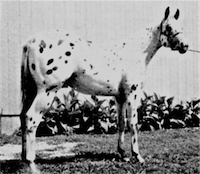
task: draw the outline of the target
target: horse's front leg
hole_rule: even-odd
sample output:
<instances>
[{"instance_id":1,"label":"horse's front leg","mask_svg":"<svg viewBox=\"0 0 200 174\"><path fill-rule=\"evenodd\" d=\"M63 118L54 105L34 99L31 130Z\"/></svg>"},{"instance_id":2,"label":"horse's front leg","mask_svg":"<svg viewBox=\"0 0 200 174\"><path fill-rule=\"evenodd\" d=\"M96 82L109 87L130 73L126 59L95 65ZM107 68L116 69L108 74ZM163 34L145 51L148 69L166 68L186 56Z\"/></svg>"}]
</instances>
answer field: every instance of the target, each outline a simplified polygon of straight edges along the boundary
<instances>
[{"instance_id":1,"label":"horse's front leg","mask_svg":"<svg viewBox=\"0 0 200 174\"><path fill-rule=\"evenodd\" d=\"M124 161L128 161L129 159L126 157L124 147L124 138L126 123L126 107L125 102L123 103L118 103L117 101L118 120L119 135L118 142L118 151L122 160Z\"/></svg>"},{"instance_id":2,"label":"horse's front leg","mask_svg":"<svg viewBox=\"0 0 200 174\"><path fill-rule=\"evenodd\" d=\"M138 118L138 114L137 109L140 104L140 97L135 94L136 93L131 93L129 97L128 96L127 107L128 121L130 129L131 135L131 151L133 156L135 156L140 163L144 163L144 160L141 155L139 151L138 138L137 128Z\"/></svg>"}]
</instances>

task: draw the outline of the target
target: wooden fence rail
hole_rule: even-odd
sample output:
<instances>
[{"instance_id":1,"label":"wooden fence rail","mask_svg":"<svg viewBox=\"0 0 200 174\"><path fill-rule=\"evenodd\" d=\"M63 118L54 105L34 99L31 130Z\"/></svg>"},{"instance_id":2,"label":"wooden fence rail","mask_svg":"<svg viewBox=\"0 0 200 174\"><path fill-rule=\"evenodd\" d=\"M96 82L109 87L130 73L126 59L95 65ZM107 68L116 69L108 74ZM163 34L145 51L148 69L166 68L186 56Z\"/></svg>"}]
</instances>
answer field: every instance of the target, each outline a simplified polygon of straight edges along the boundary
<instances>
[{"instance_id":1,"label":"wooden fence rail","mask_svg":"<svg viewBox=\"0 0 200 174\"><path fill-rule=\"evenodd\" d=\"M2 122L2 118L14 118L19 117L19 114L3 114L3 109L1 109L0 118L0 135L2 135L2 124L5 124Z\"/></svg>"}]
</instances>

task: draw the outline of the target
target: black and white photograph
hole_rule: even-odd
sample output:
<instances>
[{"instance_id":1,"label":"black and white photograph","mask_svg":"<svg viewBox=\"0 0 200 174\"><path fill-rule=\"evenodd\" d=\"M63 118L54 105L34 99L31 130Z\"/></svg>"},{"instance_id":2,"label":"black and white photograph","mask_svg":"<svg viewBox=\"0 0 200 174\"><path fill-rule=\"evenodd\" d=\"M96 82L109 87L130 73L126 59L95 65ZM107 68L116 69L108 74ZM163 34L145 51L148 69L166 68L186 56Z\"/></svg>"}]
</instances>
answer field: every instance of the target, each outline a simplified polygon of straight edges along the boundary
<instances>
[{"instance_id":1,"label":"black and white photograph","mask_svg":"<svg viewBox=\"0 0 200 174\"><path fill-rule=\"evenodd\" d=\"M60 0L56 1L40 0L1 0L0 5L0 163L0 174L122 174L200 174L200 46L199 42L200 20L200 1L141 1L129 0L125 1L87 0L78 1Z\"/></svg>"}]
</instances>

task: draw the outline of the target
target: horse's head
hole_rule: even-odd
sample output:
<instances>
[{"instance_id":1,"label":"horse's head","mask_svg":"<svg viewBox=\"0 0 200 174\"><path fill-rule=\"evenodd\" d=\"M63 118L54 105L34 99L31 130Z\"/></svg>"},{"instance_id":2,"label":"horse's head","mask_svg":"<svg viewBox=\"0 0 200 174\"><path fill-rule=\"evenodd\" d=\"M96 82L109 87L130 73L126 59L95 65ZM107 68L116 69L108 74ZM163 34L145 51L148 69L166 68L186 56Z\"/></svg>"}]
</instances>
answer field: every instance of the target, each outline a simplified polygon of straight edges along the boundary
<instances>
[{"instance_id":1,"label":"horse's head","mask_svg":"<svg viewBox=\"0 0 200 174\"><path fill-rule=\"evenodd\" d=\"M179 23L178 21L180 12L178 8L174 16L169 16L170 12L169 6L165 11L165 15L163 20L161 23L160 27L161 31L160 40L162 46L171 48L172 50L176 50L180 52L180 53L184 53L188 50L188 46L189 47L184 38L183 34L182 29L179 25Z\"/></svg>"}]
</instances>

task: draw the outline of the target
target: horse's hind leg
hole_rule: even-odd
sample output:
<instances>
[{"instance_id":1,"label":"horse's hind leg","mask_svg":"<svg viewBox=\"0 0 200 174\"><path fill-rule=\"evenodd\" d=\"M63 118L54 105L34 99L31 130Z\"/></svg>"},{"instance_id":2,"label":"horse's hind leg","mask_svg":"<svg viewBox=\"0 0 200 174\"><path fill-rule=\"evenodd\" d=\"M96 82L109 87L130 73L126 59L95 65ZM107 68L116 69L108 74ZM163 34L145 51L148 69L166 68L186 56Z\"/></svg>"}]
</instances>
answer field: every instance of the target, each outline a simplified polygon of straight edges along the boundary
<instances>
[{"instance_id":1,"label":"horse's hind leg","mask_svg":"<svg viewBox=\"0 0 200 174\"><path fill-rule=\"evenodd\" d=\"M26 134L21 136L24 136L24 139L26 141L21 144L25 147L22 147L23 155L22 153L23 160L26 160L29 164L33 172L37 170L35 166L34 159L35 161L35 147L36 131L38 126L42 119L42 117L44 113L50 106L52 102L55 95L55 93L53 92L47 92L49 93L43 92L39 92L36 96L32 104L29 109L25 115L25 129L24 134Z\"/></svg>"}]
</instances>

